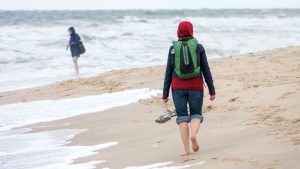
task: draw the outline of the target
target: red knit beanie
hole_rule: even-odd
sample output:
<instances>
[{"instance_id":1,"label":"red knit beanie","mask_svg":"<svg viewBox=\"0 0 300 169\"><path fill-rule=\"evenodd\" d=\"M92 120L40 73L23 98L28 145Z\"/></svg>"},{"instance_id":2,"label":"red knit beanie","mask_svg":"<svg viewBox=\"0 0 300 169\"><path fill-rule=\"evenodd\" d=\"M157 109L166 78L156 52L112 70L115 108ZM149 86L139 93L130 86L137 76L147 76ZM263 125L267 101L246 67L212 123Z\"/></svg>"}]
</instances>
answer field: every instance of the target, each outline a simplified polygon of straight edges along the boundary
<instances>
[{"instance_id":1,"label":"red knit beanie","mask_svg":"<svg viewBox=\"0 0 300 169\"><path fill-rule=\"evenodd\" d=\"M191 37L193 36L193 26L191 22L187 21L183 21L182 23L181 21L178 27L177 34L178 38Z\"/></svg>"}]
</instances>

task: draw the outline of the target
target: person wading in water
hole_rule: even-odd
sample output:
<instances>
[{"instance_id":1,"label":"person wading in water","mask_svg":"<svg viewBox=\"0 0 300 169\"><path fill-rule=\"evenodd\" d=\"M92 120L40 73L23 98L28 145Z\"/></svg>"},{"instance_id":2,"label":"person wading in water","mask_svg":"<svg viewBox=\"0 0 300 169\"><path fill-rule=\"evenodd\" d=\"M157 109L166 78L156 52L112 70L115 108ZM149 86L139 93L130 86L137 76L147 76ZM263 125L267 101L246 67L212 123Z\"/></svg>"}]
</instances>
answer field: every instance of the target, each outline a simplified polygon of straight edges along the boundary
<instances>
[{"instance_id":1,"label":"person wading in water","mask_svg":"<svg viewBox=\"0 0 300 169\"><path fill-rule=\"evenodd\" d=\"M68 50L70 48L71 53L73 60L75 71L78 76L79 72L79 69L78 60L80 56L80 51L78 46L81 41L81 40L80 36L76 33L74 27L70 27L68 30L68 31L70 35L70 39L68 44L67 45L66 50Z\"/></svg>"}]
</instances>

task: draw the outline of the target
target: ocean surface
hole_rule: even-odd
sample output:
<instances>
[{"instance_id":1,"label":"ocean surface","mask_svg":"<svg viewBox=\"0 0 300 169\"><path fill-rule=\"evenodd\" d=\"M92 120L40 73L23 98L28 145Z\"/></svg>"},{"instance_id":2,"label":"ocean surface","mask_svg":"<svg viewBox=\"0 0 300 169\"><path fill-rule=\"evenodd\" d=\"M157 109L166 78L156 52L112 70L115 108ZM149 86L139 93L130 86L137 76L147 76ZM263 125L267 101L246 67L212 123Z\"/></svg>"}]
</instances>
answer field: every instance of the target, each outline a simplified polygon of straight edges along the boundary
<instances>
[{"instance_id":1,"label":"ocean surface","mask_svg":"<svg viewBox=\"0 0 300 169\"><path fill-rule=\"evenodd\" d=\"M26 128L16 128L35 123L50 121L96 112L103 113L101 111L115 107L122 106L137 102L142 99L148 99L162 92L158 90L151 90L146 88L144 89L128 90L112 93L108 93L100 95L88 96L76 98L56 100L47 100L22 103L9 104L0 106L0 169L90 169L95 168L95 164L105 163L106 159L77 164L72 164L75 159L96 154L99 150L113 146L117 146L118 142L112 137L110 142L100 144L91 146L66 146L74 136L86 131L86 129L69 129L38 132L30 133L31 130ZM66 123L60 126L62 127L70 125ZM38 126L42 128L45 126Z\"/></svg>"},{"instance_id":2,"label":"ocean surface","mask_svg":"<svg viewBox=\"0 0 300 169\"><path fill-rule=\"evenodd\" d=\"M74 26L85 44L87 51L80 59L81 73L79 77L96 75L109 70L154 65L165 65L169 47L172 41L177 39L176 32L178 23L183 20L190 20L194 25L194 35L205 47L209 59L226 57L251 52L255 52L269 49L294 45L300 45L300 9L284 9L252 10L238 9L232 10L228 9L224 10L198 9L200 10L157 10L85 11L0 11L0 91L6 91L46 84L77 77L74 72L70 52L65 50L69 37L67 30L69 26Z\"/></svg>"}]
</instances>

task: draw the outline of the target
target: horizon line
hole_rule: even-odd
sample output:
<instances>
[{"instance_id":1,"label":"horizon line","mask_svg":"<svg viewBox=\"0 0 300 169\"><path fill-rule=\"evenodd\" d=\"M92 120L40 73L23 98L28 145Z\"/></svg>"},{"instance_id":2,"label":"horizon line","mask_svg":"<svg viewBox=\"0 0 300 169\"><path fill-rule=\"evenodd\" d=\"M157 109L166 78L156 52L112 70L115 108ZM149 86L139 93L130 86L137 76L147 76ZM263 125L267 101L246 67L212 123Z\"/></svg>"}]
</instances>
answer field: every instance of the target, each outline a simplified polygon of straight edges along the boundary
<instances>
[{"instance_id":1,"label":"horizon line","mask_svg":"<svg viewBox=\"0 0 300 169\"><path fill-rule=\"evenodd\" d=\"M134 10L143 10L147 11L166 10L277 10L281 9L288 10L300 10L300 7L295 8L289 7L286 7L282 8L173 8L175 9L167 8L137 8L119 9L115 8L107 9L0 9L0 11L117 11Z\"/></svg>"}]
</instances>

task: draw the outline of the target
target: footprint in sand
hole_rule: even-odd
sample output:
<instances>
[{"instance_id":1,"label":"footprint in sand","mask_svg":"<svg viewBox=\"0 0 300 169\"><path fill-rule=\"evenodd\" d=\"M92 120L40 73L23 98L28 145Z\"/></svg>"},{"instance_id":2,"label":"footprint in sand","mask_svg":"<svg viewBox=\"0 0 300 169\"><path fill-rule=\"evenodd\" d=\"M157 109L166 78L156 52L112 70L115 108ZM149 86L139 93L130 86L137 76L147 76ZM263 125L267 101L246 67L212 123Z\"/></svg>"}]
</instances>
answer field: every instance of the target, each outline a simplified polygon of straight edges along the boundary
<instances>
[{"instance_id":1,"label":"footprint in sand","mask_svg":"<svg viewBox=\"0 0 300 169\"><path fill-rule=\"evenodd\" d=\"M234 97L236 98L231 98L231 99L227 101L229 102L233 102L239 99L239 97Z\"/></svg>"},{"instance_id":2,"label":"footprint in sand","mask_svg":"<svg viewBox=\"0 0 300 169\"><path fill-rule=\"evenodd\" d=\"M288 98L294 95L296 92L288 92L280 96L280 99L283 99Z\"/></svg>"},{"instance_id":3,"label":"footprint in sand","mask_svg":"<svg viewBox=\"0 0 300 169\"><path fill-rule=\"evenodd\" d=\"M300 122L300 118L299 118L292 120L292 124L295 124Z\"/></svg>"},{"instance_id":4,"label":"footprint in sand","mask_svg":"<svg viewBox=\"0 0 300 169\"><path fill-rule=\"evenodd\" d=\"M205 108L205 112L208 112L212 110L213 109L212 105L210 105Z\"/></svg>"},{"instance_id":5,"label":"footprint in sand","mask_svg":"<svg viewBox=\"0 0 300 169\"><path fill-rule=\"evenodd\" d=\"M196 160L192 158L189 158L185 159L179 163L186 163L194 160Z\"/></svg>"},{"instance_id":6,"label":"footprint in sand","mask_svg":"<svg viewBox=\"0 0 300 169\"><path fill-rule=\"evenodd\" d=\"M211 160L217 160L219 158L214 157L212 158L209 159Z\"/></svg>"},{"instance_id":7,"label":"footprint in sand","mask_svg":"<svg viewBox=\"0 0 300 169\"><path fill-rule=\"evenodd\" d=\"M224 158L223 161L228 162L241 163L245 161L239 158Z\"/></svg>"}]
</instances>

